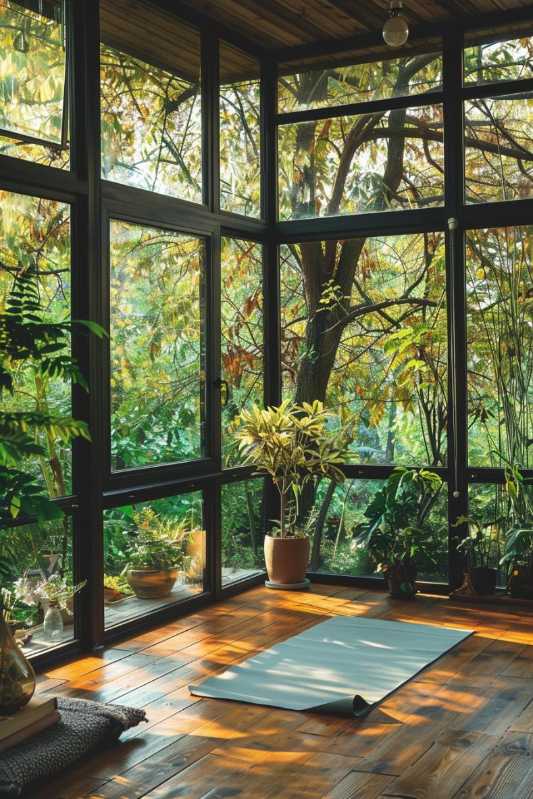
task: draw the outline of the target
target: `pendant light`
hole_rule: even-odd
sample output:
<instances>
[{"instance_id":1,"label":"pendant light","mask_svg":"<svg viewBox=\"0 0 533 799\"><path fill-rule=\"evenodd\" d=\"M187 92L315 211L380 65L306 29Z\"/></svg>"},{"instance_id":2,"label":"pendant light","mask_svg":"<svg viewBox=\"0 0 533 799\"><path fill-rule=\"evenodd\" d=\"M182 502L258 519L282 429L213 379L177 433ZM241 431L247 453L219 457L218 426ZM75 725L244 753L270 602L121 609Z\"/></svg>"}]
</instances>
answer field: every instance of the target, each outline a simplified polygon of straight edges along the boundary
<instances>
[{"instance_id":1,"label":"pendant light","mask_svg":"<svg viewBox=\"0 0 533 799\"><path fill-rule=\"evenodd\" d=\"M401 0L390 0L389 17L385 22L383 28L383 36L385 43L391 47L399 47L403 45L407 42L409 34L409 26L406 18L402 12L403 5Z\"/></svg>"}]
</instances>

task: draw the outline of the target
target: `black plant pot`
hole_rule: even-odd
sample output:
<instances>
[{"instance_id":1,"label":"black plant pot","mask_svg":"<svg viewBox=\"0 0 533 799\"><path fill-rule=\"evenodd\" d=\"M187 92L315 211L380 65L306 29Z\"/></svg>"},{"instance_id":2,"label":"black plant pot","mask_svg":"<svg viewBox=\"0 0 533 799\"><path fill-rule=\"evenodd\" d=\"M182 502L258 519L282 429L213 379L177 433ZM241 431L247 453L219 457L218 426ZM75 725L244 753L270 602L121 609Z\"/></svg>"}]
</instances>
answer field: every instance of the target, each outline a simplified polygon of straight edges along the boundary
<instances>
[{"instance_id":1,"label":"black plant pot","mask_svg":"<svg viewBox=\"0 0 533 799\"><path fill-rule=\"evenodd\" d=\"M411 563L397 562L388 568L385 574L385 578L391 598L398 599L413 599L417 592L416 580L417 574L417 570L415 565Z\"/></svg>"},{"instance_id":2,"label":"black plant pot","mask_svg":"<svg viewBox=\"0 0 533 799\"><path fill-rule=\"evenodd\" d=\"M525 567L517 567L513 569L508 581L508 590L511 596L515 598L533 600L533 571Z\"/></svg>"},{"instance_id":3,"label":"black plant pot","mask_svg":"<svg viewBox=\"0 0 533 799\"><path fill-rule=\"evenodd\" d=\"M497 579L497 571L495 568L483 567L474 567L470 570L470 574L472 585L476 593L480 595L492 595L495 591Z\"/></svg>"}]
</instances>

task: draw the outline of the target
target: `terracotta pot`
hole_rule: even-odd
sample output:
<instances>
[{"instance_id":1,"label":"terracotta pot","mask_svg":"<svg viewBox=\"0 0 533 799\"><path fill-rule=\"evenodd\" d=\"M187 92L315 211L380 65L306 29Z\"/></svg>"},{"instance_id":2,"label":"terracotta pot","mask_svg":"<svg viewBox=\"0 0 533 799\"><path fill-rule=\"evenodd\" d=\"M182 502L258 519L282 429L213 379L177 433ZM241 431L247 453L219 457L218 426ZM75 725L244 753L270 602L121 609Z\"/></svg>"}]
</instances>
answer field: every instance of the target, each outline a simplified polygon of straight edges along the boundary
<instances>
[{"instance_id":1,"label":"terracotta pot","mask_svg":"<svg viewBox=\"0 0 533 799\"><path fill-rule=\"evenodd\" d=\"M483 567L473 567L470 571L471 582L475 592L480 595L492 595L495 591L497 579L497 571L495 568Z\"/></svg>"},{"instance_id":2,"label":"terracotta pot","mask_svg":"<svg viewBox=\"0 0 533 799\"><path fill-rule=\"evenodd\" d=\"M400 599L413 599L417 592L416 580L417 574L417 570L415 565L411 563L401 562L397 562L387 568L384 576L388 587L391 598Z\"/></svg>"},{"instance_id":3,"label":"terracotta pot","mask_svg":"<svg viewBox=\"0 0 533 799\"><path fill-rule=\"evenodd\" d=\"M264 547L265 561L269 580L273 583L284 584L295 584L304 582L309 559L310 549L309 538L282 538L266 535L264 539Z\"/></svg>"},{"instance_id":4,"label":"terracotta pot","mask_svg":"<svg viewBox=\"0 0 533 799\"><path fill-rule=\"evenodd\" d=\"M143 599L154 599L163 598L170 595L175 583L178 572L178 568L164 570L146 569L131 569L127 571L127 581L137 597Z\"/></svg>"}]
</instances>

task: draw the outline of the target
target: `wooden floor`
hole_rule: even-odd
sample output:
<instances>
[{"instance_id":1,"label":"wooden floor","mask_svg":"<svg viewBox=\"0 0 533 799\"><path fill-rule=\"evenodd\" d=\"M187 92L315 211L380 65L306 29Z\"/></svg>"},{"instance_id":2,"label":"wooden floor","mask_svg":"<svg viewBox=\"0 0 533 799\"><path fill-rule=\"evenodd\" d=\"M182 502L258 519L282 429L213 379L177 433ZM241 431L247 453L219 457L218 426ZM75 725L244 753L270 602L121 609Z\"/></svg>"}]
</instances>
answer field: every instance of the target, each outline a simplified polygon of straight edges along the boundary
<instances>
[{"instance_id":1,"label":"wooden floor","mask_svg":"<svg viewBox=\"0 0 533 799\"><path fill-rule=\"evenodd\" d=\"M392 602L384 594L336 586L314 585L310 593L271 592L260 587L108 649L101 657L90 656L51 670L40 678L39 690L146 707L149 723L130 731L119 745L32 794L32 799L139 799L144 796L153 799L287 799L377 799L382 796L415 799L524 799L533 797L533 619L520 609L498 610L457 605L444 598L420 596L413 602ZM394 694L362 722L192 697L186 685L335 614L361 615L433 624L475 628L477 633Z\"/></svg>"}]
</instances>

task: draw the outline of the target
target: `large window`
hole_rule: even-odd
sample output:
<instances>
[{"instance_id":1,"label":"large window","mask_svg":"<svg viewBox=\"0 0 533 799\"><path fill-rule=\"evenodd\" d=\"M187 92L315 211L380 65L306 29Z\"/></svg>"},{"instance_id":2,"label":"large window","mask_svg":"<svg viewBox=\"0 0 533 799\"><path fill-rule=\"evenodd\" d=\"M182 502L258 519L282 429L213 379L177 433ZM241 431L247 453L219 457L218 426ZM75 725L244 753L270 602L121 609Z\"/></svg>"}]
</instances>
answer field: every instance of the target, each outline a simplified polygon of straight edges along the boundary
<instances>
[{"instance_id":1,"label":"large window","mask_svg":"<svg viewBox=\"0 0 533 799\"><path fill-rule=\"evenodd\" d=\"M222 585L226 585L246 579L264 571L264 559L263 550L264 528L263 501L264 481L260 479L253 479L223 485L221 491L222 535L221 543L222 561Z\"/></svg>"},{"instance_id":2,"label":"large window","mask_svg":"<svg viewBox=\"0 0 533 799\"><path fill-rule=\"evenodd\" d=\"M411 109L290 124L281 127L279 137L279 174L280 216L281 220L372 211L425 207L442 204L444 181L442 108L438 106L424 106Z\"/></svg>"},{"instance_id":3,"label":"large window","mask_svg":"<svg viewBox=\"0 0 533 799\"><path fill-rule=\"evenodd\" d=\"M69 167L69 130L67 65L68 35L65 13L68 4L58 0L36 3L29 0L1 0L0 10L0 154L31 160L50 166L65 168Z\"/></svg>"},{"instance_id":4,"label":"large window","mask_svg":"<svg viewBox=\"0 0 533 799\"><path fill-rule=\"evenodd\" d=\"M342 65L284 75L279 80L279 105L283 115L278 131L279 215L281 220L433 206L443 204L444 182L443 119L442 105L417 102L416 94L428 95L440 88L442 63L438 55L427 55L370 64ZM342 106L349 104L357 110L357 104L381 99L391 99L390 109L383 105L365 113L343 113ZM400 108L391 101L396 97L406 97ZM298 117L291 121L293 111L299 112Z\"/></svg>"},{"instance_id":5,"label":"large window","mask_svg":"<svg viewBox=\"0 0 533 799\"><path fill-rule=\"evenodd\" d=\"M254 217L260 217L261 162L260 147L260 94L259 63L233 47L222 43L220 50L220 202L222 210Z\"/></svg>"},{"instance_id":6,"label":"large window","mask_svg":"<svg viewBox=\"0 0 533 799\"><path fill-rule=\"evenodd\" d=\"M350 448L357 463L388 464L400 463L442 465L446 462L447 420L447 338L446 295L443 234L433 234L305 243L282 247L281 256L282 340L283 395L299 402L320 399L352 428Z\"/></svg>"},{"instance_id":7,"label":"large window","mask_svg":"<svg viewBox=\"0 0 533 799\"><path fill-rule=\"evenodd\" d=\"M225 385L222 427L224 465L231 466L239 462L238 446L233 436L231 425L238 413L253 404L263 405L263 311L262 246L254 242L227 238L223 238L221 270L221 339L222 375Z\"/></svg>"},{"instance_id":8,"label":"large window","mask_svg":"<svg viewBox=\"0 0 533 799\"><path fill-rule=\"evenodd\" d=\"M102 38L101 54L102 174L106 179L196 202L202 202L202 174L200 64L200 38L197 32L179 22L173 15L159 11L147 3L101 0Z\"/></svg>"},{"instance_id":9,"label":"large window","mask_svg":"<svg viewBox=\"0 0 533 799\"><path fill-rule=\"evenodd\" d=\"M314 572L355 576L379 576L381 565L375 551L367 548L361 543L364 538L363 527L368 521L366 513L385 481L374 479L350 479L335 487L330 481L321 481L316 488L310 526L311 546L311 558L310 569ZM419 580L446 581L448 568L447 489L444 485L421 515L421 526L427 538L427 544L418 559Z\"/></svg>"},{"instance_id":10,"label":"large window","mask_svg":"<svg viewBox=\"0 0 533 799\"><path fill-rule=\"evenodd\" d=\"M501 467L512 464L522 468L531 468L533 461L531 446L533 438L533 328L532 319L533 265L532 261L533 229L528 226L469 231L466 240L468 335L469 460L472 465Z\"/></svg>"},{"instance_id":11,"label":"large window","mask_svg":"<svg viewBox=\"0 0 533 799\"><path fill-rule=\"evenodd\" d=\"M70 207L63 203L0 190L0 307L1 311L24 309L26 323L58 324L69 318L71 298L70 255ZM42 368L36 369L34 357L18 358L9 364L14 380L14 391L2 396L3 409L15 413L31 413L47 415L66 421L71 414L71 384L65 376ZM30 473L53 498L71 494L71 450L64 438L60 422L51 429L40 428L35 434L35 443L40 446L40 452L29 456L21 466ZM50 353L67 355L70 349L70 333L66 331L55 343L64 348L56 351L50 341ZM41 341L41 349L47 344Z\"/></svg>"},{"instance_id":12,"label":"large window","mask_svg":"<svg viewBox=\"0 0 533 799\"><path fill-rule=\"evenodd\" d=\"M52 521L26 524L0 529L0 587L10 620L15 631L15 636L26 654L31 656L72 641L75 637L74 612L76 597L66 597L73 582L73 543L71 518L66 516ZM57 597L58 591L65 594L65 600L58 609L61 615L60 625L54 625L52 632L43 622L51 603Z\"/></svg>"},{"instance_id":13,"label":"large window","mask_svg":"<svg viewBox=\"0 0 533 799\"><path fill-rule=\"evenodd\" d=\"M197 237L112 219L110 228L111 264L111 369L112 465L115 470L137 466L192 460L202 456L204 449L203 428L205 415L204 318L204 274L205 242Z\"/></svg>"},{"instance_id":14,"label":"large window","mask_svg":"<svg viewBox=\"0 0 533 799\"><path fill-rule=\"evenodd\" d=\"M370 63L340 64L333 63L329 68L311 69L296 73L281 74L278 83L278 109L280 113L338 106L354 103L423 94L440 89L442 82L442 57L438 54L427 54L410 59L398 58Z\"/></svg>"},{"instance_id":15,"label":"large window","mask_svg":"<svg viewBox=\"0 0 533 799\"><path fill-rule=\"evenodd\" d=\"M167 605L184 601L204 590L204 574L206 563L206 534L203 523L202 493L194 492L171 498L122 506L105 511L104 518L104 584L105 622L107 627L117 626L132 618L151 613Z\"/></svg>"}]
</instances>

